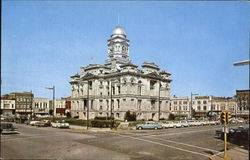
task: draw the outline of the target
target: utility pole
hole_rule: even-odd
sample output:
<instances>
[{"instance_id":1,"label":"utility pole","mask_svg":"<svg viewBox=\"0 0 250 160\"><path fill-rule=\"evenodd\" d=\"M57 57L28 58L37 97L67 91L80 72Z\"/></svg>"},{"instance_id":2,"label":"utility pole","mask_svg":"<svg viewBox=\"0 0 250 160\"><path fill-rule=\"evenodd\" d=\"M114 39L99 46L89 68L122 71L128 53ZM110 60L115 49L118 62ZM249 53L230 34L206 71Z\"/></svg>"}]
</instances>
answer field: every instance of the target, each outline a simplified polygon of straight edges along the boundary
<instances>
[{"instance_id":1,"label":"utility pole","mask_svg":"<svg viewBox=\"0 0 250 160\"><path fill-rule=\"evenodd\" d=\"M113 92L112 88L113 90L112 86L113 88L112 83L112 79L110 82L110 87L111 85L110 90L111 88L110 92L111 90L110 95L111 100L110 105L110 116L111 126L111 130L113 127L112 114L113 116L112 110L113 106L112 108L112 90Z\"/></svg>"},{"instance_id":2,"label":"utility pole","mask_svg":"<svg viewBox=\"0 0 250 160\"><path fill-rule=\"evenodd\" d=\"M160 115L161 111L160 104L160 94L161 82L159 80L159 86L158 99L158 121L160 121Z\"/></svg>"},{"instance_id":3,"label":"utility pole","mask_svg":"<svg viewBox=\"0 0 250 160\"><path fill-rule=\"evenodd\" d=\"M45 87L45 89L48 89L53 91L53 103L52 101L53 109L53 114L52 112L53 116L53 120L52 120L54 123L54 119L55 105L55 86L51 87Z\"/></svg>"},{"instance_id":4,"label":"utility pole","mask_svg":"<svg viewBox=\"0 0 250 160\"><path fill-rule=\"evenodd\" d=\"M192 120L192 97L196 95L197 95L199 94L195 94L191 92L191 97L190 110L189 108L190 112L190 117Z\"/></svg>"},{"instance_id":5,"label":"utility pole","mask_svg":"<svg viewBox=\"0 0 250 160\"><path fill-rule=\"evenodd\" d=\"M87 131L89 127L89 81L87 81L87 86L88 84L87 89Z\"/></svg>"}]
</instances>

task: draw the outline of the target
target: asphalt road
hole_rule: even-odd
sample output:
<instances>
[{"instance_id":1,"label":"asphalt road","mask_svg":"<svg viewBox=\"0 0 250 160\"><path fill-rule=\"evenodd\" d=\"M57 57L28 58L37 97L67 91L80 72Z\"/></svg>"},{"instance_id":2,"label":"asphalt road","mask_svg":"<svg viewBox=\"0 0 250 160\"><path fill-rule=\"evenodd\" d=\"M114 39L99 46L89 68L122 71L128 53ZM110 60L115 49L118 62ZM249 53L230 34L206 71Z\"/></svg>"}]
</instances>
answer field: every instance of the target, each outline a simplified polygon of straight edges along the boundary
<instances>
[{"instance_id":1,"label":"asphalt road","mask_svg":"<svg viewBox=\"0 0 250 160\"><path fill-rule=\"evenodd\" d=\"M15 124L21 134L5 135L1 135L1 158L8 159L75 159L94 160L98 159L103 160L125 160L129 159L134 160L195 160L207 160L211 155L219 153L223 150L223 141L219 139L215 138L215 130L223 128L220 126L203 126L197 127L177 128L158 130L143 130L121 131L112 131L96 133L96 132L72 130L70 129L60 129L47 127L45 128L40 128L32 126L28 126L23 124ZM229 144L227 148L234 148L235 144Z\"/></svg>"}]
</instances>

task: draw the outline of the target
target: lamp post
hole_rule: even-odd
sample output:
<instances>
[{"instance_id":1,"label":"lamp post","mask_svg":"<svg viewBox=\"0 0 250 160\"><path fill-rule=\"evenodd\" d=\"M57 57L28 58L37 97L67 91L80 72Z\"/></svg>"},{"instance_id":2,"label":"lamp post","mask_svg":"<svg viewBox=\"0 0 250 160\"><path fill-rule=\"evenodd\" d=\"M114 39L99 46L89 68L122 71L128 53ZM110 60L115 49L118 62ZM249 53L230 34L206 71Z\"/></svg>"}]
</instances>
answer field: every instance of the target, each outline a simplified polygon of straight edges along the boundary
<instances>
[{"instance_id":1,"label":"lamp post","mask_svg":"<svg viewBox=\"0 0 250 160\"><path fill-rule=\"evenodd\" d=\"M213 120L214 120L213 107L213 96L211 94L210 98L211 96L211 105L210 112L212 119Z\"/></svg>"},{"instance_id":2,"label":"lamp post","mask_svg":"<svg viewBox=\"0 0 250 160\"><path fill-rule=\"evenodd\" d=\"M190 118L192 118L192 114L191 116L192 112L192 97L196 95L197 95L199 94L195 94L191 92L191 97L190 110L189 108L190 112Z\"/></svg>"},{"instance_id":3,"label":"lamp post","mask_svg":"<svg viewBox=\"0 0 250 160\"><path fill-rule=\"evenodd\" d=\"M159 86L158 99L158 121L160 121L160 114L161 110L160 105L160 90L161 84L159 80Z\"/></svg>"},{"instance_id":4,"label":"lamp post","mask_svg":"<svg viewBox=\"0 0 250 160\"><path fill-rule=\"evenodd\" d=\"M55 86L51 87L45 87L45 89L48 89L53 91L53 103L52 101L53 109L53 120L52 120L54 123L54 119L55 105Z\"/></svg>"},{"instance_id":5,"label":"lamp post","mask_svg":"<svg viewBox=\"0 0 250 160\"><path fill-rule=\"evenodd\" d=\"M87 131L89 127L89 86L90 84L89 83L91 82L87 81L87 86L88 84L87 89Z\"/></svg>"}]
</instances>

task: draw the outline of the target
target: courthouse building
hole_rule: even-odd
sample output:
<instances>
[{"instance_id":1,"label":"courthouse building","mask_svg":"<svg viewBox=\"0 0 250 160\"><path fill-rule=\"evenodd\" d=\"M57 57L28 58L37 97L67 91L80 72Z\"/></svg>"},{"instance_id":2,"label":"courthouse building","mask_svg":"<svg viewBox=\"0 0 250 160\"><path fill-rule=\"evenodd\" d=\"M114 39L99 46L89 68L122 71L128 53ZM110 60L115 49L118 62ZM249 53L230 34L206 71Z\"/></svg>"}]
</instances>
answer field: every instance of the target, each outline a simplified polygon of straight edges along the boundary
<instances>
[{"instance_id":1,"label":"courthouse building","mask_svg":"<svg viewBox=\"0 0 250 160\"><path fill-rule=\"evenodd\" d=\"M80 73L71 76L71 98L72 96L71 113L72 117L78 117L81 119L87 119L87 108L89 108L89 118L92 119L96 117L109 117L111 114L116 119L124 120L124 116L127 111L135 112L138 120L142 119L147 120L151 119L156 120L160 118L168 118L169 114L170 94L170 84L171 80L170 78L171 74L162 70L153 62L144 62L140 68L136 65L132 63L129 57L129 46L130 42L127 37L122 27L116 27L107 42L108 48L108 57L105 64L89 64L88 66L80 68Z\"/></svg>"}]
</instances>

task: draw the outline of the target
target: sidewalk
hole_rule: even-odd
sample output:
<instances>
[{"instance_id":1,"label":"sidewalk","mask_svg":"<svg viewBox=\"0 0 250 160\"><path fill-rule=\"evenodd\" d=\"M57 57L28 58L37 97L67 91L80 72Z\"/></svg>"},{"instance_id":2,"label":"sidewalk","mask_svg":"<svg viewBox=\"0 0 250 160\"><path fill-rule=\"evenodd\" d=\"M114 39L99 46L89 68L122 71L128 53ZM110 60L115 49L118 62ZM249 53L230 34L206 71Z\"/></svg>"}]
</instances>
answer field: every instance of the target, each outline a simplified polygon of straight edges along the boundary
<instances>
[{"instance_id":1,"label":"sidewalk","mask_svg":"<svg viewBox=\"0 0 250 160\"><path fill-rule=\"evenodd\" d=\"M88 127L84 126L70 125L70 129L77 130L81 130L94 132L104 132L111 131L111 129L109 128L98 128L90 127L89 126L88 131L87 128Z\"/></svg>"},{"instance_id":2,"label":"sidewalk","mask_svg":"<svg viewBox=\"0 0 250 160\"><path fill-rule=\"evenodd\" d=\"M87 131L98 132L103 132L112 131L116 131L131 130L135 130L135 127L122 128L114 129L111 130L110 128L101 128L93 127L89 127L88 130L87 129L87 128L88 127L84 126L70 125L70 129L77 130L83 130Z\"/></svg>"},{"instance_id":3,"label":"sidewalk","mask_svg":"<svg viewBox=\"0 0 250 160\"><path fill-rule=\"evenodd\" d=\"M249 160L249 151L241 148L239 147L238 147L228 150L228 154L231 159L232 160ZM224 160L223 157L224 152L219 152L221 153L213 156L212 155L210 159L213 160Z\"/></svg>"}]
</instances>

